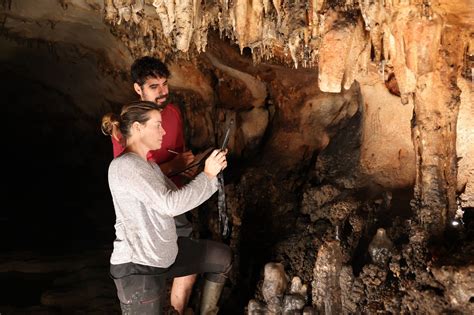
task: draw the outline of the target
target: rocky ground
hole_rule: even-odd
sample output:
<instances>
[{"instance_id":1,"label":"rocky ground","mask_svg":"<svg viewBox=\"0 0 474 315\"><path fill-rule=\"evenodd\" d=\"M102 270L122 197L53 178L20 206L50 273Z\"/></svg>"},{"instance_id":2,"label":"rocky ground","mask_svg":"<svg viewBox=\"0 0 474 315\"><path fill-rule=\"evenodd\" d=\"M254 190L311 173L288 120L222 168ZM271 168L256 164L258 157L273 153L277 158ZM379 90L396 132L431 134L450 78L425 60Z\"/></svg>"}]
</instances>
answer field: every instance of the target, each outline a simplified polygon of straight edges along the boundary
<instances>
[{"instance_id":1,"label":"rocky ground","mask_svg":"<svg viewBox=\"0 0 474 315\"><path fill-rule=\"evenodd\" d=\"M2 285L2 292L0 300L0 314L120 314L120 307L116 298L116 292L113 282L108 276L108 262L110 254L110 249L98 249L58 256L53 253L40 253L32 251L2 253L0 257L0 281Z\"/></svg>"}]
</instances>

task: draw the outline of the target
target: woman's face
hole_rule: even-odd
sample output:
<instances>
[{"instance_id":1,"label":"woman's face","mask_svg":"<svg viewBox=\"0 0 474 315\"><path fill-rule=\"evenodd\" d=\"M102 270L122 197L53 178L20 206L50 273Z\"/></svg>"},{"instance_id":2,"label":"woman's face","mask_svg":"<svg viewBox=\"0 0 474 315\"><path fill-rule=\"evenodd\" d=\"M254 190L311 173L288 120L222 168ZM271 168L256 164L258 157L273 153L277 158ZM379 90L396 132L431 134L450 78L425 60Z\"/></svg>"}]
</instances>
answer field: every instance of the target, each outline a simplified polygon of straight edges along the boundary
<instances>
[{"instance_id":1,"label":"woman's face","mask_svg":"<svg viewBox=\"0 0 474 315\"><path fill-rule=\"evenodd\" d=\"M163 135L166 133L162 126L162 120L161 113L157 110L153 110L149 112L150 119L143 125L144 127L141 133L141 140L146 147L150 150L156 150L161 148Z\"/></svg>"}]
</instances>

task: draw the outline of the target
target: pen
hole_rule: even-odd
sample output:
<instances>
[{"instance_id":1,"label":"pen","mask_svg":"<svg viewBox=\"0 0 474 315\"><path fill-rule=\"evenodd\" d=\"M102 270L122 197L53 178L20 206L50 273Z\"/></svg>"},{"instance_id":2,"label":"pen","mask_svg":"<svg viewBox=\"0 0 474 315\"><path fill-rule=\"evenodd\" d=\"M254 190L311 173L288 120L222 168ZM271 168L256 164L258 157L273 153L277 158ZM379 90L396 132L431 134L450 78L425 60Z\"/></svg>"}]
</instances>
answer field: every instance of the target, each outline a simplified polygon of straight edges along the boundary
<instances>
[{"instance_id":1,"label":"pen","mask_svg":"<svg viewBox=\"0 0 474 315\"><path fill-rule=\"evenodd\" d=\"M179 154L179 152L173 151L175 150L167 149L168 152L175 154Z\"/></svg>"}]
</instances>

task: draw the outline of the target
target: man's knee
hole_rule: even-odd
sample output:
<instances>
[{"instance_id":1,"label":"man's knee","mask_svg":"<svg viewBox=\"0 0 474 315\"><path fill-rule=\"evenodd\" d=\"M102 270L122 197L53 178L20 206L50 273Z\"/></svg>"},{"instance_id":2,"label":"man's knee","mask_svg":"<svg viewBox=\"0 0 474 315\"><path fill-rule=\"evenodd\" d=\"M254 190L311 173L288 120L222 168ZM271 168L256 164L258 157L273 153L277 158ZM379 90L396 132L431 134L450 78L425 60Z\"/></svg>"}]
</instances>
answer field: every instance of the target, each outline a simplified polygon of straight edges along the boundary
<instances>
[{"instance_id":1,"label":"man's knee","mask_svg":"<svg viewBox=\"0 0 474 315\"><path fill-rule=\"evenodd\" d=\"M192 293L193 285L196 279L196 274L182 277L178 277L174 278L171 290L171 304L180 314L183 313L186 306Z\"/></svg>"},{"instance_id":2,"label":"man's knee","mask_svg":"<svg viewBox=\"0 0 474 315\"><path fill-rule=\"evenodd\" d=\"M181 289L179 288L187 289L191 289L194 284L196 280L196 274L192 274L194 275L189 275L181 277L175 277L173 280L173 289Z\"/></svg>"}]
</instances>

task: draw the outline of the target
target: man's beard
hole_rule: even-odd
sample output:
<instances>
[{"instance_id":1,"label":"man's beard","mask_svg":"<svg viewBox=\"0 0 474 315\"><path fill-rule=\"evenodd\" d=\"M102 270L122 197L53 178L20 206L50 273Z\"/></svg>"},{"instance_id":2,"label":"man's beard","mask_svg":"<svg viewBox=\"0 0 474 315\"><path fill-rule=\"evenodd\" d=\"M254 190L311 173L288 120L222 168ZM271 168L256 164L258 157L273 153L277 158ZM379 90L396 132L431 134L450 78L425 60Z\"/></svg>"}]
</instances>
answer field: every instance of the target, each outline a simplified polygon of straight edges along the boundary
<instances>
[{"instance_id":1,"label":"man's beard","mask_svg":"<svg viewBox=\"0 0 474 315\"><path fill-rule=\"evenodd\" d=\"M167 94L156 98L155 100L155 104L156 103L160 105L166 105L168 104L170 99L169 94Z\"/></svg>"}]
</instances>

